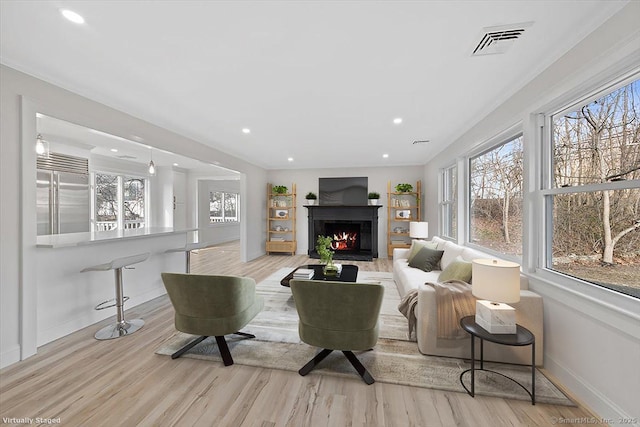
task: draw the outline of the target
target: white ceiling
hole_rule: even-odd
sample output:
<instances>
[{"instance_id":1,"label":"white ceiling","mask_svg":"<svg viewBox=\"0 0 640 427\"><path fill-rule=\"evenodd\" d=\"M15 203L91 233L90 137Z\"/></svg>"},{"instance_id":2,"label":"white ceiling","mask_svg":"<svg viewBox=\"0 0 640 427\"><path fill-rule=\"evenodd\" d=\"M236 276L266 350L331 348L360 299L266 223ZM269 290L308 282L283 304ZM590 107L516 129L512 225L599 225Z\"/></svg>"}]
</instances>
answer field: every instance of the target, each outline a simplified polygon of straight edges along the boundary
<instances>
[{"instance_id":1,"label":"white ceiling","mask_svg":"<svg viewBox=\"0 0 640 427\"><path fill-rule=\"evenodd\" d=\"M496 107L627 3L618 1L373 1L40 1L1 0L0 5L0 60L7 65L269 169L290 168L407 165L423 164ZM534 22L504 55L470 56L484 32L483 27ZM83 16L87 22L78 26L61 17L60 8L70 8ZM412 141L429 139L430 143L412 145ZM395 117L404 119L401 125L392 124ZM241 133L244 127L252 129L250 134Z\"/></svg>"}]
</instances>

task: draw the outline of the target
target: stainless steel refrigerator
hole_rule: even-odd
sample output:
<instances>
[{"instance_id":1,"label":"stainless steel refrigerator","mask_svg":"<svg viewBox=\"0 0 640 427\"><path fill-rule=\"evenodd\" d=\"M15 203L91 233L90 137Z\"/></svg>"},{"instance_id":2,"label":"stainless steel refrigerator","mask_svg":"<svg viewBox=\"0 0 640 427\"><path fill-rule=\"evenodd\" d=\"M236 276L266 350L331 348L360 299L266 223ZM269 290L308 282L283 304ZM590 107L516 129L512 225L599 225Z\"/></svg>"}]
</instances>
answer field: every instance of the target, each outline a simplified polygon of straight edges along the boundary
<instances>
[{"instance_id":1,"label":"stainless steel refrigerator","mask_svg":"<svg viewBox=\"0 0 640 427\"><path fill-rule=\"evenodd\" d=\"M88 159L57 153L50 153L48 157L39 157L37 161L37 235L59 234L90 231L90 193L88 167Z\"/></svg>"}]
</instances>

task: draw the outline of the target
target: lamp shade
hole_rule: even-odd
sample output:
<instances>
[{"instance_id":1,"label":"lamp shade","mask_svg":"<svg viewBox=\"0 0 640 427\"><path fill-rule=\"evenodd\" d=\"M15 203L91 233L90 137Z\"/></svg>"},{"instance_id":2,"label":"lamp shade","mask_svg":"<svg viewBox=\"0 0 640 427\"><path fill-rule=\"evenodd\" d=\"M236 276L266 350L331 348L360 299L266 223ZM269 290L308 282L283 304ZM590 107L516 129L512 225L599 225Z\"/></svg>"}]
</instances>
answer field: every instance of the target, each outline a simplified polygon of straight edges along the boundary
<instances>
[{"instance_id":1,"label":"lamp shade","mask_svg":"<svg viewBox=\"0 0 640 427\"><path fill-rule=\"evenodd\" d=\"M473 295L480 299L503 303L515 303L520 301L520 265L514 262L495 259L476 259L472 261L472 291Z\"/></svg>"},{"instance_id":2,"label":"lamp shade","mask_svg":"<svg viewBox=\"0 0 640 427\"><path fill-rule=\"evenodd\" d=\"M411 238L422 239L426 239L428 236L428 222L417 222L413 221L415 222L410 222L410 227L409 234Z\"/></svg>"}]
</instances>

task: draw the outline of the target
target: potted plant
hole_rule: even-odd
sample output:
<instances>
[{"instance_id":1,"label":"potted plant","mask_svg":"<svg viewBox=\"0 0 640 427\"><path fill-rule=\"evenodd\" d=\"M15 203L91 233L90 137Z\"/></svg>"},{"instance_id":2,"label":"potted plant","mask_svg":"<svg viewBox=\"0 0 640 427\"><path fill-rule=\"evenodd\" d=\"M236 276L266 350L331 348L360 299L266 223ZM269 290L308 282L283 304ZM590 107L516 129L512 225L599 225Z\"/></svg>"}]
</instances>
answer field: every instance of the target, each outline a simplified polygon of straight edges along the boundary
<instances>
[{"instance_id":1,"label":"potted plant","mask_svg":"<svg viewBox=\"0 0 640 427\"><path fill-rule=\"evenodd\" d=\"M408 193L413 191L413 187L411 184L405 183L399 183L401 184L397 184L395 188L397 193Z\"/></svg>"},{"instance_id":2,"label":"potted plant","mask_svg":"<svg viewBox=\"0 0 640 427\"><path fill-rule=\"evenodd\" d=\"M317 252L320 257L321 261L324 265L323 272L325 276L334 276L338 274L338 267L333 263L333 259L334 251L330 249L333 240L331 237L319 235L317 239L316 248Z\"/></svg>"},{"instance_id":3,"label":"potted plant","mask_svg":"<svg viewBox=\"0 0 640 427\"><path fill-rule=\"evenodd\" d=\"M369 204L372 205L377 205L380 198L380 194L376 192L369 192L368 195Z\"/></svg>"},{"instance_id":4,"label":"potted plant","mask_svg":"<svg viewBox=\"0 0 640 427\"><path fill-rule=\"evenodd\" d=\"M305 197L306 200L308 205L314 205L317 199L317 195L315 193L311 192L309 192Z\"/></svg>"},{"instance_id":5,"label":"potted plant","mask_svg":"<svg viewBox=\"0 0 640 427\"><path fill-rule=\"evenodd\" d=\"M289 189L285 186L281 185L275 185L272 187L272 191L274 194L281 195L287 194L288 190Z\"/></svg>"}]
</instances>

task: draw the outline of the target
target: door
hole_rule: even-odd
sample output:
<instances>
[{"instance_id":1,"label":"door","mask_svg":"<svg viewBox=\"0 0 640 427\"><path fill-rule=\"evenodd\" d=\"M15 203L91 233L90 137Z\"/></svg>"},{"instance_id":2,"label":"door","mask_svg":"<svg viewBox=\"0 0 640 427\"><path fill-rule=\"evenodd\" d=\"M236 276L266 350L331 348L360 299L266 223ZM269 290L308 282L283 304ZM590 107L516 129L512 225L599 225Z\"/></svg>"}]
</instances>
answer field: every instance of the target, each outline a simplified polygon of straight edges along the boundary
<instances>
[{"instance_id":1,"label":"door","mask_svg":"<svg viewBox=\"0 0 640 427\"><path fill-rule=\"evenodd\" d=\"M53 233L52 223L52 194L53 190L52 177L52 172L44 170L37 170L37 188L36 192L37 214L37 235L49 235Z\"/></svg>"},{"instance_id":2,"label":"door","mask_svg":"<svg viewBox=\"0 0 640 427\"><path fill-rule=\"evenodd\" d=\"M56 182L57 194L56 200L58 209L57 216L57 233L63 233L86 232L90 231L90 192L88 175L62 172L54 172L54 181Z\"/></svg>"},{"instance_id":3,"label":"door","mask_svg":"<svg viewBox=\"0 0 640 427\"><path fill-rule=\"evenodd\" d=\"M173 182L173 226L175 230L186 229L186 204L185 200L186 192L186 177L184 173L174 171Z\"/></svg>"}]
</instances>

